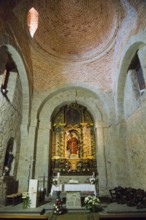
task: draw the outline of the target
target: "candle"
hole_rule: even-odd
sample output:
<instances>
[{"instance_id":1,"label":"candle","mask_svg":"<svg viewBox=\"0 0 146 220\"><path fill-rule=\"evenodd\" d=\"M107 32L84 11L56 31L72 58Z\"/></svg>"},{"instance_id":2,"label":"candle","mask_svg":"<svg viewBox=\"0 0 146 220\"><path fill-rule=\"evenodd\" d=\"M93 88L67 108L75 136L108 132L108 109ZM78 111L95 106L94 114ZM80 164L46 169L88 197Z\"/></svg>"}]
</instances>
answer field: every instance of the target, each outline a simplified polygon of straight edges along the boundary
<instances>
[{"instance_id":1,"label":"candle","mask_svg":"<svg viewBox=\"0 0 146 220\"><path fill-rule=\"evenodd\" d=\"M60 172L58 172L57 175L57 177L60 177Z\"/></svg>"}]
</instances>

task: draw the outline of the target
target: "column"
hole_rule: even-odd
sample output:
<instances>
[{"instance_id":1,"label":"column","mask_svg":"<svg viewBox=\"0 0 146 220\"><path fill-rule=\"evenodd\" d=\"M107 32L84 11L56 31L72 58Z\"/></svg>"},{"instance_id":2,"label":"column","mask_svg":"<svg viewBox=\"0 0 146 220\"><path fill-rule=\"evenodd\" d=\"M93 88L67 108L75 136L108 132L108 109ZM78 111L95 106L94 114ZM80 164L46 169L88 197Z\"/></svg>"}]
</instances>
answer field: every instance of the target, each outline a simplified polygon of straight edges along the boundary
<instances>
[{"instance_id":1,"label":"column","mask_svg":"<svg viewBox=\"0 0 146 220\"><path fill-rule=\"evenodd\" d=\"M96 127L97 143L97 161L98 167L97 165L99 177L98 182L99 180L99 192L100 196L105 195L107 195L107 174L106 163L105 148L104 137L104 133L101 121L99 125L99 122L98 125Z\"/></svg>"},{"instance_id":2,"label":"column","mask_svg":"<svg viewBox=\"0 0 146 220\"><path fill-rule=\"evenodd\" d=\"M35 172L35 178L38 179L39 179L39 187L41 187L45 185L46 189L48 188L48 174L49 176L50 162L49 164L51 150L50 149L50 133L51 125L49 122L44 124L40 122L39 128L38 130L38 134L36 148L36 155ZM45 183L43 183L43 176L45 176Z\"/></svg>"}]
</instances>

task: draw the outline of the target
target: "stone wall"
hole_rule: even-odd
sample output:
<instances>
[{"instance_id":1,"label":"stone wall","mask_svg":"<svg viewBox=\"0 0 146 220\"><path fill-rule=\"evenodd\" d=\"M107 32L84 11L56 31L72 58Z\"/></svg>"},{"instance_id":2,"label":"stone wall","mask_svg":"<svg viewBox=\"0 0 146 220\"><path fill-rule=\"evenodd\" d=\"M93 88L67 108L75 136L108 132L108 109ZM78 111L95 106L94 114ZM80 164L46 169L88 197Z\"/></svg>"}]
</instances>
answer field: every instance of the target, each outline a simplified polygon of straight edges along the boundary
<instances>
[{"instance_id":1,"label":"stone wall","mask_svg":"<svg viewBox=\"0 0 146 220\"><path fill-rule=\"evenodd\" d=\"M137 78L136 71L134 70L129 70L126 78L124 94L124 114L125 118L127 118L134 113L139 106L140 100L140 92L138 84L138 80Z\"/></svg>"},{"instance_id":2,"label":"stone wall","mask_svg":"<svg viewBox=\"0 0 146 220\"><path fill-rule=\"evenodd\" d=\"M12 168L10 175L12 175L16 180L17 173L19 156L20 144L20 139L21 135L20 132L20 128L22 117L22 93L21 88L22 90L21 84L18 73L14 72L11 72L10 75L8 83L7 88L8 91L6 96L4 96L1 92L0 95L0 116L1 114L0 123L0 152L0 176L2 176L3 172L5 155L8 141L12 136L14 139L14 143L13 150L14 158ZM5 197L7 192L3 191L4 189L0 188L0 195L2 195ZM1 198L1 201L5 201L5 198ZM3 184L2 182L3 178L1 180L1 184ZM7 191L7 186L5 188Z\"/></svg>"},{"instance_id":3,"label":"stone wall","mask_svg":"<svg viewBox=\"0 0 146 220\"><path fill-rule=\"evenodd\" d=\"M146 125L145 120L146 116L145 112L146 100L146 95L145 90L141 92L139 88L138 82L135 70L129 70L127 75L126 75L124 91L124 115L126 124L125 128L126 132L126 142L125 142L127 158L127 164L129 168L129 174L128 172L130 186L134 187L135 188L141 188L146 189L145 185L146 183L144 176L145 174L145 159L144 159L146 154L145 147L145 139ZM144 63L145 57L145 47L141 47L143 48L139 49L138 54L141 65L143 71L143 75L146 82L145 61Z\"/></svg>"},{"instance_id":4,"label":"stone wall","mask_svg":"<svg viewBox=\"0 0 146 220\"><path fill-rule=\"evenodd\" d=\"M0 96L0 100L1 100L0 104L1 126L1 131L0 136L1 136L0 140L1 158L1 167L0 171L2 175L3 168L3 165L7 143L10 138L13 137L15 142L15 162L18 163L18 156L20 144L20 126L22 118L22 113L21 115L22 109L22 96L21 85L19 77L17 73L10 73L9 81L8 84L7 88L8 92L6 98L1 92ZM16 174L16 169L15 171L15 176ZM11 96L13 93L13 97Z\"/></svg>"},{"instance_id":5,"label":"stone wall","mask_svg":"<svg viewBox=\"0 0 146 220\"><path fill-rule=\"evenodd\" d=\"M146 141L146 102L143 102L141 106L128 118L127 123L127 145L128 159L130 170L131 186L137 188L141 188L146 189L146 178L145 180L146 171L145 169L146 163L145 159L146 155L146 149L145 145Z\"/></svg>"},{"instance_id":6,"label":"stone wall","mask_svg":"<svg viewBox=\"0 0 146 220\"><path fill-rule=\"evenodd\" d=\"M116 37L115 48L105 53L103 57L97 59L84 61L74 62L58 59L41 49L35 42L35 38L30 40L26 26L26 16L29 4L19 4L12 13L11 8L8 14L3 14L3 8L1 8L2 23L6 22L0 29L2 35L7 34L4 39L5 41L0 40L1 44L12 44L12 38L15 43L13 46L19 51L23 58L30 82L28 90L33 87L34 91L32 101L29 131L27 122L21 128L21 142L20 139L20 126L22 117L22 98L27 100L23 109L29 109L29 100L27 95L22 97L21 85L19 79L13 89L13 93L8 92L8 96L10 103L0 92L0 113L1 117L0 138L0 171L2 175L3 163L7 142L10 137L14 137L15 141L16 152L14 174L16 175L18 159L19 155L19 164L18 177L21 182L20 190L26 189L27 185L30 159L32 158L31 177L41 179L44 174L48 177L49 163L49 153L51 121L51 115L57 107L70 102L76 101L88 108L95 120L97 146L97 161L99 172L99 185L101 193L116 185L130 185L136 187L145 187L144 171L145 163L145 131L146 127L145 122L145 102L142 103L135 95L132 83L131 73L127 73L127 66L129 63L130 55L123 65L126 66L120 79L124 79L123 81L119 80L119 84L117 87L118 81L120 65L123 61L122 54L127 43L131 37L133 35L144 30L146 26L145 21L146 15L145 13L146 5L144 1L122 1L119 10L120 21ZM114 108L113 97L117 95L118 91L112 92L113 87L118 88L120 91L116 101L121 104L120 114L121 118L127 121L117 121L118 109ZM124 97L121 95L123 91L120 87L125 87L125 93ZM16 57L18 67L23 70L19 64L20 59ZM24 114L22 119L27 121L28 115ZM123 104L124 106L124 118L122 114ZM106 125L99 126L100 122ZM19 148L21 144L20 155L19 154ZM46 43L42 36L43 43ZM82 30L81 26L78 31Z\"/></svg>"}]
</instances>

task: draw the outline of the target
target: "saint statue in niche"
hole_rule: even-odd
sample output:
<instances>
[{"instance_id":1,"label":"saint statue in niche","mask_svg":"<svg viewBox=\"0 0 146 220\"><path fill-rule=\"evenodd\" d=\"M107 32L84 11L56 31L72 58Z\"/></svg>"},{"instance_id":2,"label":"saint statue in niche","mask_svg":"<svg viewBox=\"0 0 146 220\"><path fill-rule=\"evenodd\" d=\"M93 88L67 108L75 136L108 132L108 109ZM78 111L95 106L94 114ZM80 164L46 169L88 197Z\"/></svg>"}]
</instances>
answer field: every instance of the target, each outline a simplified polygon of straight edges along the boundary
<instances>
[{"instance_id":1,"label":"saint statue in niche","mask_svg":"<svg viewBox=\"0 0 146 220\"><path fill-rule=\"evenodd\" d=\"M69 159L71 157L79 157L79 141L75 135L73 133L72 135L71 133L70 138L67 142L67 149L69 154L68 155Z\"/></svg>"},{"instance_id":2,"label":"saint statue in niche","mask_svg":"<svg viewBox=\"0 0 146 220\"><path fill-rule=\"evenodd\" d=\"M8 144L5 157L4 166L4 170L3 175L5 176L9 176L10 174L12 163L14 159L13 150L13 141L14 140L10 139L10 143L8 143Z\"/></svg>"}]
</instances>

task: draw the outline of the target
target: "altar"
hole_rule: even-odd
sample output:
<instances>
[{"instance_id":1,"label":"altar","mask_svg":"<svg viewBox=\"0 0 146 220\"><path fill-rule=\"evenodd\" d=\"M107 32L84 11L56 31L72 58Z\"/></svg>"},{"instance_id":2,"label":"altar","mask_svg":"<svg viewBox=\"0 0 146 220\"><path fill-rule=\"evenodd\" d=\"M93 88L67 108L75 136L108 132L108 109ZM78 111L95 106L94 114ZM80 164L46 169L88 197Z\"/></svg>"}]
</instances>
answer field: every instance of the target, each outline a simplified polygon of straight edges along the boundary
<instances>
[{"instance_id":1,"label":"altar","mask_svg":"<svg viewBox=\"0 0 146 220\"><path fill-rule=\"evenodd\" d=\"M53 193L54 192L58 191L65 192L93 192L95 196L97 195L96 190L96 188L94 184L63 184L65 185L60 184L56 186L54 185L52 185L50 194L52 197Z\"/></svg>"},{"instance_id":2,"label":"altar","mask_svg":"<svg viewBox=\"0 0 146 220\"><path fill-rule=\"evenodd\" d=\"M96 195L96 189L94 184L64 184L64 191L69 192L69 191L76 192L74 191L79 192L85 192L83 191L88 192L94 192L95 197Z\"/></svg>"}]
</instances>

